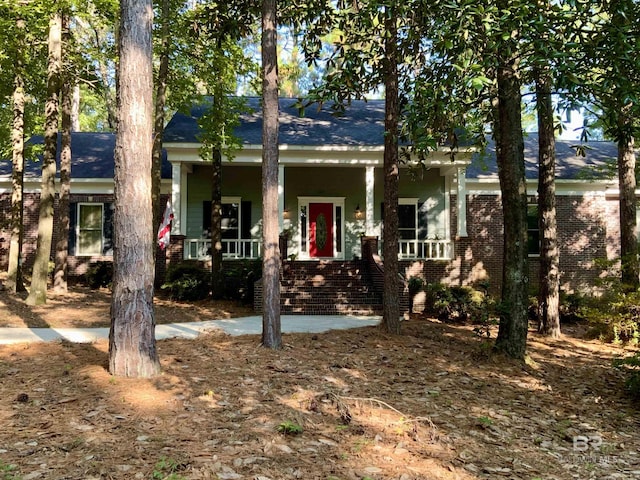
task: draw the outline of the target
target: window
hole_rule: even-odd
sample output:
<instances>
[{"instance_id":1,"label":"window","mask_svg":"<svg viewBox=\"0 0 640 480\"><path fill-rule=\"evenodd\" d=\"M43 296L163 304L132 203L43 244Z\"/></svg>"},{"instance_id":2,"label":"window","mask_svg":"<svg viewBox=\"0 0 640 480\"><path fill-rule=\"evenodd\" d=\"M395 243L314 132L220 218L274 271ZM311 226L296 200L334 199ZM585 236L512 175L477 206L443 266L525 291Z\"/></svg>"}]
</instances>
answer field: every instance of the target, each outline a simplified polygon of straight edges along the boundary
<instances>
[{"instance_id":1,"label":"window","mask_svg":"<svg viewBox=\"0 0 640 480\"><path fill-rule=\"evenodd\" d=\"M253 251L254 245L252 240L252 218L251 201L244 201L239 197L222 197L222 203L221 222L222 250L224 255L233 256L248 256L257 254ZM211 238L211 201L203 201L203 216L202 220L203 238Z\"/></svg>"},{"instance_id":2,"label":"window","mask_svg":"<svg viewBox=\"0 0 640 480\"><path fill-rule=\"evenodd\" d=\"M540 233L538 219L538 208L537 204L529 204L527 208L527 226L528 248L528 255L540 255Z\"/></svg>"},{"instance_id":3,"label":"window","mask_svg":"<svg viewBox=\"0 0 640 480\"><path fill-rule=\"evenodd\" d=\"M245 215L250 222L250 202L241 202L239 198L229 198L223 197L222 202L222 211L221 228L222 238L228 240L236 240L241 238L245 238L241 231L242 220ZM206 200L203 204L203 227L204 235L207 239L211 237L211 202ZM247 211L241 214L242 209Z\"/></svg>"},{"instance_id":4,"label":"window","mask_svg":"<svg viewBox=\"0 0 640 480\"><path fill-rule=\"evenodd\" d=\"M399 199L398 214L399 240L415 240L417 237L417 201L414 199Z\"/></svg>"},{"instance_id":5,"label":"window","mask_svg":"<svg viewBox=\"0 0 640 480\"><path fill-rule=\"evenodd\" d=\"M399 252L400 258L413 258L422 256L422 246L418 240L418 198L398 198L398 230ZM381 220L382 218L381 234L384 228L384 202L381 205Z\"/></svg>"},{"instance_id":6,"label":"window","mask_svg":"<svg viewBox=\"0 0 640 480\"><path fill-rule=\"evenodd\" d=\"M79 203L77 211L77 249L76 253L79 255L102 255L103 251L103 213L104 205L101 203L97 204L93 203Z\"/></svg>"},{"instance_id":7,"label":"window","mask_svg":"<svg viewBox=\"0 0 640 480\"><path fill-rule=\"evenodd\" d=\"M238 239L239 237L240 204L237 202L233 203L222 203L222 219L221 223L222 237L224 239Z\"/></svg>"}]
</instances>

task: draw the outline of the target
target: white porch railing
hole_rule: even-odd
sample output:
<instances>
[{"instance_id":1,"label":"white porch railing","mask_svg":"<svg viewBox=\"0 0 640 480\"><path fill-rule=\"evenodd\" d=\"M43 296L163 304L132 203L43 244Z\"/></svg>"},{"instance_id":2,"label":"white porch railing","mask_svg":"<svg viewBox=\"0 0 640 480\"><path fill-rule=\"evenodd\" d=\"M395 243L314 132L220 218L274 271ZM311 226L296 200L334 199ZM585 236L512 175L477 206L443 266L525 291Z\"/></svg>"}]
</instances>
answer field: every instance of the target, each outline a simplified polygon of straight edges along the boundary
<instances>
[{"instance_id":1,"label":"white porch railing","mask_svg":"<svg viewBox=\"0 0 640 480\"><path fill-rule=\"evenodd\" d=\"M257 239L239 239L235 240L223 239L222 244L223 258L234 259L255 259L260 257L261 253L261 241ZM185 239L185 259L207 260L211 258L211 239Z\"/></svg>"},{"instance_id":2,"label":"white porch railing","mask_svg":"<svg viewBox=\"0 0 640 480\"><path fill-rule=\"evenodd\" d=\"M416 259L449 260L453 258L453 241L449 240L399 240L399 259ZM234 259L255 259L260 257L261 253L261 241L257 239L240 239L236 240L222 239L223 254L223 258ZM185 239L185 259L205 260L210 258L210 253L211 243L210 239Z\"/></svg>"},{"instance_id":3,"label":"white porch railing","mask_svg":"<svg viewBox=\"0 0 640 480\"><path fill-rule=\"evenodd\" d=\"M453 258L453 240L428 240L399 240L399 259L421 259L444 260L449 260Z\"/></svg>"}]
</instances>

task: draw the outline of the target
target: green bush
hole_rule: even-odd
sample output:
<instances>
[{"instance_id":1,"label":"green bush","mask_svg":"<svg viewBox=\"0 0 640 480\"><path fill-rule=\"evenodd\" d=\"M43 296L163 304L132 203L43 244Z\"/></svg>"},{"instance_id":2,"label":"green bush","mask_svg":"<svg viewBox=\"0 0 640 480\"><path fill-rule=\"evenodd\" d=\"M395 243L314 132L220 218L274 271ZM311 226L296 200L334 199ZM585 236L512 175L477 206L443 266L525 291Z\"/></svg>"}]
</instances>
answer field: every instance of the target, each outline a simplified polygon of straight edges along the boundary
<instances>
[{"instance_id":1,"label":"green bush","mask_svg":"<svg viewBox=\"0 0 640 480\"><path fill-rule=\"evenodd\" d=\"M604 342L625 343L636 345L640 342L640 292L627 292L619 285L606 290L601 296L594 296L583 300L584 304L580 309L580 313L589 323L588 336L599 339Z\"/></svg>"},{"instance_id":2,"label":"green bush","mask_svg":"<svg viewBox=\"0 0 640 480\"><path fill-rule=\"evenodd\" d=\"M579 292L567 293L561 291L559 301L559 317L561 323L574 323L586 320L586 313L591 305L596 305L596 298ZM539 300L537 292L532 291L529 300L529 320L539 322Z\"/></svg>"},{"instance_id":3,"label":"green bush","mask_svg":"<svg viewBox=\"0 0 640 480\"><path fill-rule=\"evenodd\" d=\"M481 323L486 322L492 308L492 302L488 295L485 287L481 290L468 286L449 286L439 283L429 284L425 289L426 293L426 301L427 311L435 316L440 320L444 322L461 323Z\"/></svg>"},{"instance_id":4,"label":"green bush","mask_svg":"<svg viewBox=\"0 0 640 480\"><path fill-rule=\"evenodd\" d=\"M88 270L86 276L88 286L92 289L97 289L103 287L111 287L113 275L113 262L101 261L92 265Z\"/></svg>"},{"instance_id":5,"label":"green bush","mask_svg":"<svg viewBox=\"0 0 640 480\"><path fill-rule=\"evenodd\" d=\"M262 259L256 259L254 260L247 260L229 261L224 264L223 274L224 278L224 298L232 300L238 300L248 304L253 302L254 292L254 283L261 277L262 271Z\"/></svg>"},{"instance_id":6,"label":"green bush","mask_svg":"<svg viewBox=\"0 0 640 480\"><path fill-rule=\"evenodd\" d=\"M189 263L180 263L174 267L170 267L167 272L165 283L160 287L164 290L168 290L170 297L175 300L186 301L200 300L208 297L210 290L210 274L195 264Z\"/></svg>"},{"instance_id":7,"label":"green bush","mask_svg":"<svg viewBox=\"0 0 640 480\"><path fill-rule=\"evenodd\" d=\"M413 296L420 292L424 287L425 283L422 278L416 276L412 276L407 280L407 284L409 295Z\"/></svg>"},{"instance_id":8,"label":"green bush","mask_svg":"<svg viewBox=\"0 0 640 480\"><path fill-rule=\"evenodd\" d=\"M630 395L637 399L640 399L640 353L636 353L635 355L614 361L614 366L619 369L625 372L627 376L625 386Z\"/></svg>"},{"instance_id":9,"label":"green bush","mask_svg":"<svg viewBox=\"0 0 640 480\"><path fill-rule=\"evenodd\" d=\"M592 305L596 304L595 299L578 292L567 294L561 292L559 309L560 319L561 323L572 323L586 320L586 312L590 307Z\"/></svg>"}]
</instances>

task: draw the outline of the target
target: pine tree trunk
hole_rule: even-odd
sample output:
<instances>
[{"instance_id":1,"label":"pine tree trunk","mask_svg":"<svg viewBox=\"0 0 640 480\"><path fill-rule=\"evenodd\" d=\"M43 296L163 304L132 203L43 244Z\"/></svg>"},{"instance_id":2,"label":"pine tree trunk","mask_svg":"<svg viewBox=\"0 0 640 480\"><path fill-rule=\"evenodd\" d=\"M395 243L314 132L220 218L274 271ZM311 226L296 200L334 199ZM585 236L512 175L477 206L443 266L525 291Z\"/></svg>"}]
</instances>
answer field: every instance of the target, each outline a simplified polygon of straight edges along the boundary
<instances>
[{"instance_id":1,"label":"pine tree trunk","mask_svg":"<svg viewBox=\"0 0 640 480\"><path fill-rule=\"evenodd\" d=\"M161 191L162 146L165 124L166 95L169 67L169 57L168 53L169 45L169 0L162 0L161 11L161 27L160 31L161 51L160 55L155 102L154 125L154 135L152 159L152 210L153 214L152 229L154 239L162 219L163 213L160 199ZM164 268L166 264L166 250L160 249L156 240L154 250L154 284L157 289L162 285Z\"/></svg>"},{"instance_id":2,"label":"pine tree trunk","mask_svg":"<svg viewBox=\"0 0 640 480\"><path fill-rule=\"evenodd\" d=\"M262 11L262 65L263 99L263 125L262 140L263 144L262 169L263 233L263 299L262 346L278 350L282 345L280 314L280 271L281 267L279 247L278 196L278 172L279 150L278 140L279 120L277 57L277 41L276 0L263 0Z\"/></svg>"},{"instance_id":3,"label":"pine tree trunk","mask_svg":"<svg viewBox=\"0 0 640 480\"><path fill-rule=\"evenodd\" d=\"M399 290L398 233L399 222L398 213L399 169L398 144L398 134L399 112L397 56L397 40L396 19L394 14L387 14L386 28L388 33L385 42L385 124L384 147L384 219L383 242L384 270L383 315L381 328L388 333L399 334L401 330L399 300Z\"/></svg>"},{"instance_id":4,"label":"pine tree trunk","mask_svg":"<svg viewBox=\"0 0 640 480\"><path fill-rule=\"evenodd\" d=\"M521 122L521 87L516 57L508 56L501 60L497 73L498 103L495 129L497 162L501 190L504 221L504 255L502 286L502 300L499 329L495 349L517 359L524 359L526 351L526 342L528 331L528 280L527 201L524 159L524 146Z\"/></svg>"},{"instance_id":5,"label":"pine tree trunk","mask_svg":"<svg viewBox=\"0 0 640 480\"><path fill-rule=\"evenodd\" d=\"M62 81L61 94L61 141L60 164L60 183L58 207L58 223L55 253L55 264L53 282L53 289L55 293L67 293L68 259L68 243L70 223L70 214L69 207L71 172L71 136L72 120L71 116L72 110L72 90L69 76L65 75ZM62 21L62 39L63 59L70 40L69 23L68 15L64 14Z\"/></svg>"},{"instance_id":6,"label":"pine tree trunk","mask_svg":"<svg viewBox=\"0 0 640 480\"><path fill-rule=\"evenodd\" d=\"M22 252L24 231L23 220L24 205L23 201L24 179L24 129L25 93L23 75L23 65L21 53L24 39L25 21L19 17L16 22L17 29L20 33L18 50L19 54L16 59L16 72L14 80L13 102L12 155L12 185L11 208L11 233L8 271L6 287L10 292L15 293L25 291L22 273Z\"/></svg>"},{"instance_id":7,"label":"pine tree trunk","mask_svg":"<svg viewBox=\"0 0 640 480\"><path fill-rule=\"evenodd\" d=\"M536 79L536 95L538 119L539 145L538 207L540 238L541 243L540 248L539 295L538 297L539 332L557 339L560 335L559 294L559 254L557 234L555 180L555 137L552 98L551 79L547 72L540 72Z\"/></svg>"},{"instance_id":8,"label":"pine tree trunk","mask_svg":"<svg viewBox=\"0 0 640 480\"><path fill-rule=\"evenodd\" d=\"M621 246L622 283L624 288L630 291L636 291L640 285L637 236L636 231L636 199L635 195L636 185L635 167L636 162L633 137L623 135L618 141L618 167L620 198L619 202ZM627 121L622 113L623 121ZM619 131L626 131L622 127Z\"/></svg>"},{"instance_id":9,"label":"pine tree trunk","mask_svg":"<svg viewBox=\"0 0 640 480\"><path fill-rule=\"evenodd\" d=\"M58 109L61 67L61 42L62 22L60 13L56 13L50 20L49 33L48 78L44 143L44 151L42 163L42 183L39 206L39 214L37 246L30 291L26 301L28 305L37 305L46 303L49 261L50 261L53 232L57 143L58 127Z\"/></svg>"},{"instance_id":10,"label":"pine tree trunk","mask_svg":"<svg viewBox=\"0 0 640 480\"><path fill-rule=\"evenodd\" d=\"M132 377L149 377L159 374L160 368L155 339L155 323L153 306L154 280L153 250L156 236L152 234L151 175L153 120L152 21L152 0L121 0L120 7L121 20L119 42L118 95L118 124L115 153L114 270L111 310L111 326L109 338L109 370L112 375Z\"/></svg>"},{"instance_id":11,"label":"pine tree trunk","mask_svg":"<svg viewBox=\"0 0 640 480\"><path fill-rule=\"evenodd\" d=\"M215 149L212 156L212 192L211 215L211 248L212 266L211 273L212 299L221 299L224 295L223 287L224 283L222 268L223 253L222 246L222 159L220 149Z\"/></svg>"}]
</instances>

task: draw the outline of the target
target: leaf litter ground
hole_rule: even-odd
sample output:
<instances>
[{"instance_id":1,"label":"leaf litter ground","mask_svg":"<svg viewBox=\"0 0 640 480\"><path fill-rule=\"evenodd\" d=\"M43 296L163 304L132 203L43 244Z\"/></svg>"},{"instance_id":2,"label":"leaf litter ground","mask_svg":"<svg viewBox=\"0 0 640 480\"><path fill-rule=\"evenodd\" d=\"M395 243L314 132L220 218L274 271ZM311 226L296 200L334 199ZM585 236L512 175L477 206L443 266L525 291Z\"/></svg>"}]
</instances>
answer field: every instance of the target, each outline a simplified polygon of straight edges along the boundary
<instances>
[{"instance_id":1,"label":"leaf litter ground","mask_svg":"<svg viewBox=\"0 0 640 480\"><path fill-rule=\"evenodd\" d=\"M147 381L111 377L106 370L108 342L88 344L56 343L0 346L0 479L241 479L270 480L301 479L351 480L414 479L640 479L640 414L633 402L623 395L624 377L611 367L612 359L631 351L582 339L578 327L566 332L561 340L548 340L530 332L529 359L525 364L494 356L469 328L452 326L417 317L403 323L403 336L391 337L373 327L316 334L284 334L285 348L276 352L260 348L258 336L231 337L217 332L192 340L165 340L158 342L163 374ZM1 296L0 306L15 315L13 322L42 322L54 326L68 326L72 316L74 324L92 325L108 317L108 294L81 292L29 316L14 307L19 300ZM230 316L247 314L230 303L219 306L203 303L192 308L164 300L156 306L158 319L207 319L216 308ZM93 320L81 322L78 310Z\"/></svg>"}]
</instances>

